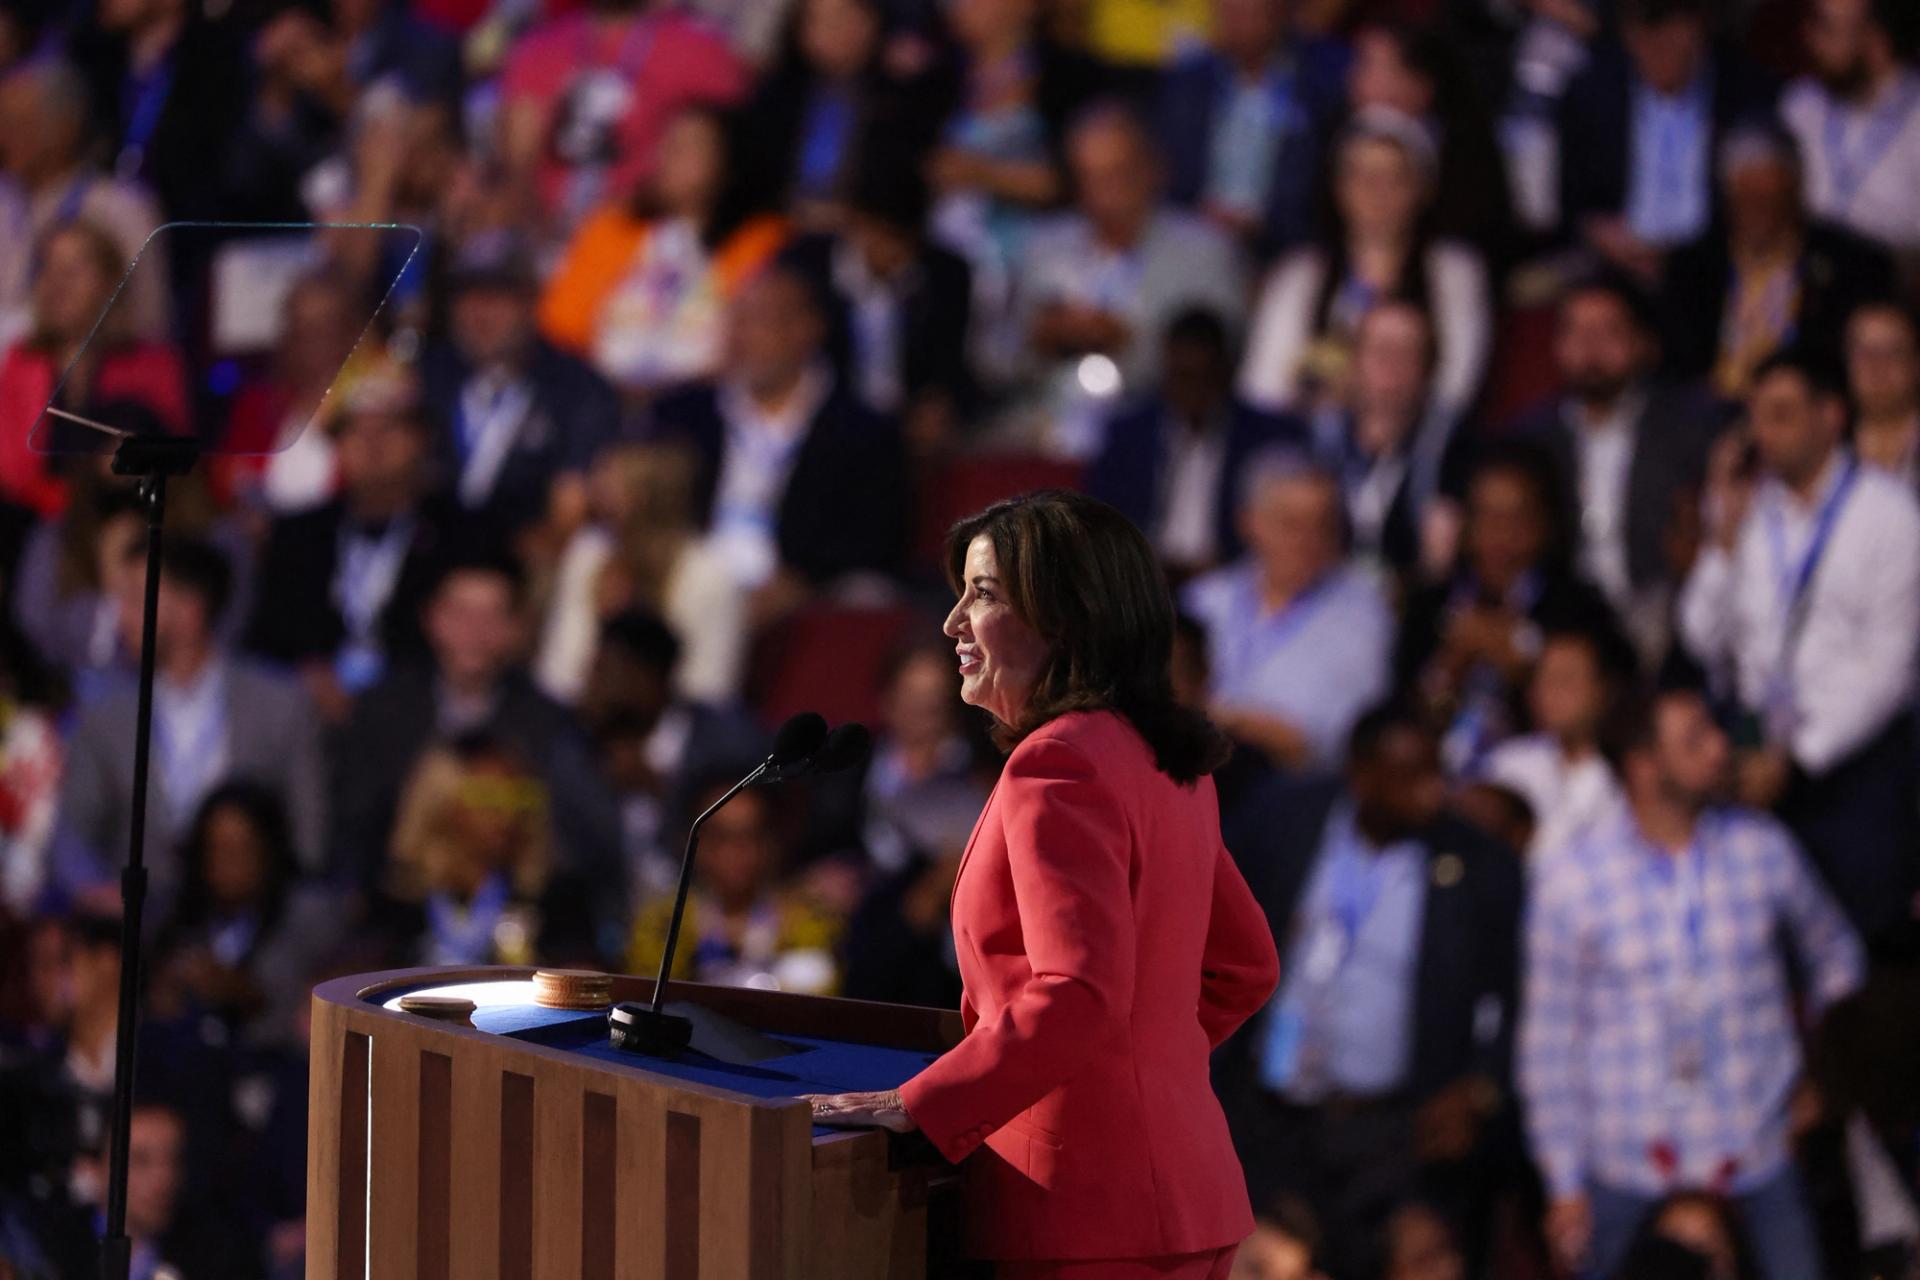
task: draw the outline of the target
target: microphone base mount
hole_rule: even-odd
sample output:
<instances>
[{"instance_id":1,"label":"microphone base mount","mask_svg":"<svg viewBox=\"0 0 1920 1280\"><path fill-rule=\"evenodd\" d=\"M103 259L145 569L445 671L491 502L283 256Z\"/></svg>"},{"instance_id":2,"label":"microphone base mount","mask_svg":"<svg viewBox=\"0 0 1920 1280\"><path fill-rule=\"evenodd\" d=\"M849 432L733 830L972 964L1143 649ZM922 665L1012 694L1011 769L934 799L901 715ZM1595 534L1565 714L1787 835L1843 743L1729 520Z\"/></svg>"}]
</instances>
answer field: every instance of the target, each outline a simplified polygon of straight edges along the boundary
<instances>
[{"instance_id":1,"label":"microphone base mount","mask_svg":"<svg viewBox=\"0 0 1920 1280\"><path fill-rule=\"evenodd\" d=\"M611 1042L616 1048L655 1057L672 1058L687 1050L693 1038L693 1024L689 1018L655 1009L639 1002L627 1002L615 1006L609 1013L609 1033Z\"/></svg>"}]
</instances>

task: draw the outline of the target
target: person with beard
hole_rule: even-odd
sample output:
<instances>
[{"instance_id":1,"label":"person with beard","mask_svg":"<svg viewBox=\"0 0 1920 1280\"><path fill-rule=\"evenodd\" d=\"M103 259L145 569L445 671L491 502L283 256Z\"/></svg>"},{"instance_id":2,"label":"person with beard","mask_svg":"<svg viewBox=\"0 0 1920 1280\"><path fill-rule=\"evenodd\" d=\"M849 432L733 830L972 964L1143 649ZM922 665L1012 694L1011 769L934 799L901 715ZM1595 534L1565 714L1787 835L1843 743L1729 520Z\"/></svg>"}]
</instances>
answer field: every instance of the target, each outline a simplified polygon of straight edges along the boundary
<instances>
[{"instance_id":1,"label":"person with beard","mask_svg":"<svg viewBox=\"0 0 1920 1280\"><path fill-rule=\"evenodd\" d=\"M1920 257L1920 204L1912 196L1920 186L1920 73L1899 56L1896 28L1913 6L1906 0L1814 0L1803 29L1812 72L1792 85L1782 100L1782 118L1798 139L1805 162L1807 199L1815 215L1880 241L1900 254Z\"/></svg>"},{"instance_id":2,"label":"person with beard","mask_svg":"<svg viewBox=\"0 0 1920 1280\"><path fill-rule=\"evenodd\" d=\"M1562 489L1560 510L1579 513L1579 565L1650 653L1658 650L1672 591L1664 543L1668 517L1680 492L1701 483L1712 442L1724 426L1727 415L1694 387L1663 382L1658 376L1659 350L1651 304L1639 287L1622 275L1605 272L1577 282L1560 301L1554 355L1563 389L1515 423L1514 433L1538 444L1552 457Z\"/></svg>"},{"instance_id":3,"label":"person with beard","mask_svg":"<svg viewBox=\"0 0 1920 1280\"><path fill-rule=\"evenodd\" d=\"M1864 968L1862 946L1785 829L1761 812L1717 805L1732 760L1729 744L1698 692L1676 689L1629 701L1607 737L1628 803L1536 875L1525 934L1524 985L1515 1062L1531 1145L1549 1197L1545 1234L1562 1265L1583 1275L1611 1276L1663 1196L1700 1188L1729 1197L1756 1247L1764 1280L1799 1280L1823 1274L1813 1220L1790 1150L1790 1101L1801 1071L1796 990L1814 1015L1859 986ZM1791 935L1799 980L1790 978L1781 934Z\"/></svg>"}]
</instances>

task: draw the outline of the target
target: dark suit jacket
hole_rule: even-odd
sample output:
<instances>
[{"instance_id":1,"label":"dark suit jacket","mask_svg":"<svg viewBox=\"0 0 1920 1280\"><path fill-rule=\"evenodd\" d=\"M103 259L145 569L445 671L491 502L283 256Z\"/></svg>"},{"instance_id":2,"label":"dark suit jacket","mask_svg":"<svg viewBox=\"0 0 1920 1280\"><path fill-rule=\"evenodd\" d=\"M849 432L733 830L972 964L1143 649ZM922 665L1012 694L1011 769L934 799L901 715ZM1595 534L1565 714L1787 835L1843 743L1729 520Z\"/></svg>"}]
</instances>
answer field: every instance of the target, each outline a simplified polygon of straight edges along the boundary
<instances>
[{"instance_id":1,"label":"dark suit jacket","mask_svg":"<svg viewBox=\"0 0 1920 1280\"><path fill-rule=\"evenodd\" d=\"M1584 218L1617 215L1625 210L1632 169L1632 65L1623 47L1610 41L1597 49L1589 65L1570 85L1560 104L1561 204L1564 223L1575 232ZM1719 184L1716 177L1719 141L1730 127L1744 119L1771 112L1777 89L1734 54L1716 54L1712 59L1712 136L1709 140L1706 177L1711 187L1711 207L1719 208Z\"/></svg>"},{"instance_id":2,"label":"dark suit jacket","mask_svg":"<svg viewBox=\"0 0 1920 1280\"><path fill-rule=\"evenodd\" d=\"M286 665L330 658L346 638L346 629L332 589L339 558L341 529L346 520L346 504L337 499L319 508L274 520L262 554L253 610L245 632L245 646L261 656ZM468 524L445 498L433 498L419 505L415 515L415 530L396 584L381 616L379 630L389 658L403 660L424 656L419 614L442 558L470 546Z\"/></svg>"},{"instance_id":3,"label":"dark suit jacket","mask_svg":"<svg viewBox=\"0 0 1920 1280\"><path fill-rule=\"evenodd\" d=\"M1890 256L1872 242L1833 225L1814 223L1808 227L1799 267L1802 300L1796 331L1799 339L1832 357L1837 357L1847 316L1860 304L1889 297L1896 277ZM1734 275L1730 251L1725 234L1717 230L1675 253L1669 260L1661 302L1663 338L1670 375L1695 379L1709 374L1717 358L1723 312Z\"/></svg>"},{"instance_id":4,"label":"dark suit jacket","mask_svg":"<svg viewBox=\"0 0 1920 1280\"><path fill-rule=\"evenodd\" d=\"M1255 246L1262 256L1276 254L1311 236L1315 228L1315 200L1327 137L1344 106L1347 53L1331 42L1310 40L1293 51L1292 94L1296 123L1279 136L1261 231ZM1158 96L1156 122L1167 170L1169 196L1174 202L1191 208L1204 198L1215 125L1235 76L1230 64L1210 50L1184 60L1167 71Z\"/></svg>"},{"instance_id":5,"label":"dark suit jacket","mask_svg":"<svg viewBox=\"0 0 1920 1280\"><path fill-rule=\"evenodd\" d=\"M534 402L497 477L490 497L474 514L507 530L518 529L545 517L553 478L563 472L584 472L599 451L619 435L620 413L618 398L610 384L588 365L536 338L526 364L526 375L533 387ZM457 490L461 463L458 442L461 391L474 370L450 343L431 347L422 361L424 393L438 423L435 454L448 487Z\"/></svg>"},{"instance_id":6,"label":"dark suit jacket","mask_svg":"<svg viewBox=\"0 0 1920 1280\"><path fill-rule=\"evenodd\" d=\"M1150 529L1162 509L1167 460L1167 406L1157 395L1117 414L1108 424L1104 446L1091 465L1085 480L1086 492L1113 505L1142 529ZM1266 413L1236 401L1228 411L1225 460L1215 498L1215 532L1217 557L1224 563L1238 556L1242 549L1236 526L1239 487L1247 461L1262 448L1283 445L1306 446L1306 430L1296 419Z\"/></svg>"},{"instance_id":7,"label":"dark suit jacket","mask_svg":"<svg viewBox=\"0 0 1920 1280\"><path fill-rule=\"evenodd\" d=\"M958 406L966 404L970 389L966 357L972 286L971 270L963 258L937 245L926 243L910 272L902 304L899 340L901 385L909 402L926 393L944 393ZM828 354L842 385L852 386L853 336L850 299L837 289L834 277L835 236L817 235L804 238L786 250L785 259L810 278L828 306Z\"/></svg>"},{"instance_id":8,"label":"dark suit jacket","mask_svg":"<svg viewBox=\"0 0 1920 1280\"><path fill-rule=\"evenodd\" d=\"M1519 917L1523 893L1518 856L1453 819L1443 819L1422 840L1430 867L1416 968L1408 1091L1418 1100L1467 1075L1483 1075L1504 1090L1508 1078L1517 995ZM1225 833L1228 845L1267 913L1285 965L1300 899L1320 856L1325 824L1346 790L1342 781L1274 779L1248 795L1230 817ZM1253 1080L1263 1020L1255 1018L1222 1063L1228 1077ZM1487 1011L1496 1005L1500 1016L1495 1027Z\"/></svg>"},{"instance_id":9,"label":"dark suit jacket","mask_svg":"<svg viewBox=\"0 0 1920 1280\"><path fill-rule=\"evenodd\" d=\"M1645 404L1633 428L1633 448L1626 495L1626 542L1630 580L1637 589L1660 581L1666 575L1663 536L1675 494L1703 482L1709 448L1729 421L1724 407L1697 387L1658 385L1649 389ZM1560 480L1562 511L1580 511L1577 436L1565 417L1566 399L1557 397L1530 410L1513 425L1512 434L1537 444L1552 457Z\"/></svg>"},{"instance_id":10,"label":"dark suit jacket","mask_svg":"<svg viewBox=\"0 0 1920 1280\"><path fill-rule=\"evenodd\" d=\"M402 667L359 698L340 736L334 759L333 873L342 882L377 890L402 793L420 756L434 741L438 716L437 677L430 665ZM502 678L498 708L488 729L536 771L547 787L557 870L583 879L611 895L624 889L619 811L585 736L567 710L545 697L522 671Z\"/></svg>"},{"instance_id":11,"label":"dark suit jacket","mask_svg":"<svg viewBox=\"0 0 1920 1280\"><path fill-rule=\"evenodd\" d=\"M870 412L837 385L817 412L796 457L778 512L777 540L781 563L817 584L852 570L892 570L909 542L911 519L907 462L898 428L891 420ZM661 397L652 410L651 434L687 442L701 461L696 486L696 509L703 524L710 519L725 446L726 433L716 384L698 383Z\"/></svg>"}]
</instances>

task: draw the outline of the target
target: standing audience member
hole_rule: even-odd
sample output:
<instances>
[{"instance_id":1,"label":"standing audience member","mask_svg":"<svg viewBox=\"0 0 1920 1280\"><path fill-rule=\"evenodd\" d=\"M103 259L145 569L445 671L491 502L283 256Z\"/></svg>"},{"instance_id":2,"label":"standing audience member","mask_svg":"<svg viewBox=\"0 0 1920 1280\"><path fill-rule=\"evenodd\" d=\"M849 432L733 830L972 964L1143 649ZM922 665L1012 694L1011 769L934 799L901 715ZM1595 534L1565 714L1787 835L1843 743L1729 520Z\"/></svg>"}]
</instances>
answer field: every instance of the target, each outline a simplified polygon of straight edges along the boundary
<instances>
[{"instance_id":1,"label":"standing audience member","mask_svg":"<svg viewBox=\"0 0 1920 1280\"><path fill-rule=\"evenodd\" d=\"M1588 828L1611 815L1620 802L1619 784L1601 749L1604 721L1634 678L1633 655L1618 638L1607 633L1568 630L1543 635L1540 654L1526 689L1531 732L1498 745L1488 756L1482 774L1486 780L1514 789L1531 807L1535 830L1526 850L1531 870L1563 852Z\"/></svg>"},{"instance_id":2,"label":"standing audience member","mask_svg":"<svg viewBox=\"0 0 1920 1280\"><path fill-rule=\"evenodd\" d=\"M1287 0L1214 0L1213 38L1167 68L1158 96L1157 119L1160 147L1168 162L1168 196L1178 205L1196 209L1236 236L1253 255L1264 260L1309 238L1314 230L1316 185L1326 138L1341 107L1344 51L1333 42L1295 33Z\"/></svg>"},{"instance_id":3,"label":"standing audience member","mask_svg":"<svg viewBox=\"0 0 1920 1280\"><path fill-rule=\"evenodd\" d=\"M1651 655L1663 652L1675 584L1669 581L1665 547L1668 517L1678 494L1697 489L1704 480L1708 450L1724 417L1705 395L1658 379L1659 349L1652 306L1639 288L1624 276L1603 275L1579 282L1560 300L1554 356L1563 390L1516 425L1518 433L1549 450L1560 472L1559 509L1578 514L1580 568L1629 627L1640 651Z\"/></svg>"},{"instance_id":4,"label":"standing audience member","mask_svg":"<svg viewBox=\"0 0 1920 1280\"><path fill-rule=\"evenodd\" d=\"M1260 752L1278 769L1304 771L1334 768L1362 711L1381 700L1391 681L1393 616L1376 582L1346 562L1341 494L1336 477L1296 455L1269 452L1252 459L1244 476L1238 521L1250 552L1242 561L1194 580L1184 589L1182 606L1205 627L1212 677L1210 717L1235 740Z\"/></svg>"},{"instance_id":5,"label":"standing audience member","mask_svg":"<svg viewBox=\"0 0 1920 1280\"><path fill-rule=\"evenodd\" d=\"M449 341L430 350L421 365L425 402L441 426L433 456L458 506L508 539L547 528L563 538L583 514L586 471L595 453L617 435L620 413L611 387L588 366L543 341L535 326L537 280L527 247L510 235L483 234L457 247L446 285L450 294Z\"/></svg>"},{"instance_id":6,"label":"standing audience member","mask_svg":"<svg viewBox=\"0 0 1920 1280\"><path fill-rule=\"evenodd\" d=\"M53 519L39 521L28 538L16 570L12 606L15 620L41 660L63 672L76 702L83 703L119 675L134 668L135 654L123 649L119 611L123 600L138 598L138 583L127 580L144 574L144 561L130 553L145 537L145 513L133 489L116 478L86 475L76 478L66 510Z\"/></svg>"},{"instance_id":7,"label":"standing audience member","mask_svg":"<svg viewBox=\"0 0 1920 1280\"><path fill-rule=\"evenodd\" d=\"M1066 144L1075 208L1034 232L1021 256L1016 292L1033 375L1038 380L1035 407L1048 418L1041 431L1043 447L1067 457L1086 458L1098 447L1098 424L1114 394L1151 387L1160 375L1160 339L1172 317L1196 305L1211 309L1237 329L1245 308L1245 278L1235 245L1212 225L1163 204L1163 161L1149 132L1128 107L1112 102L1091 108L1075 122Z\"/></svg>"},{"instance_id":8,"label":"standing audience member","mask_svg":"<svg viewBox=\"0 0 1920 1280\"><path fill-rule=\"evenodd\" d=\"M1844 337L1848 394L1854 408L1853 448L1863 463L1889 473L1920 493L1920 323L1909 309L1893 303L1876 303L1860 307L1849 317Z\"/></svg>"},{"instance_id":9,"label":"standing audience member","mask_svg":"<svg viewBox=\"0 0 1920 1280\"><path fill-rule=\"evenodd\" d=\"M1661 1197L1682 1189L1734 1197L1767 1277L1784 1280L1823 1275L1813 1219L1790 1153L1789 1104L1801 1067L1793 991L1803 989L1815 1013L1857 986L1864 966L1860 944L1784 829L1752 810L1715 807L1731 761L1728 742L1697 693L1677 690L1634 702L1623 712L1612 749L1627 803L1614 819L1589 831L1567 855L1543 864L1530 896L1518 1072L1532 1146L1551 1201L1545 1230L1560 1264L1610 1276ZM1804 977L1791 984L1777 933L1790 932Z\"/></svg>"},{"instance_id":10,"label":"standing audience member","mask_svg":"<svg viewBox=\"0 0 1920 1280\"><path fill-rule=\"evenodd\" d=\"M1237 558L1243 548L1238 529L1239 495L1250 460L1264 448L1305 442L1297 423L1255 409L1236 398L1233 391L1233 343L1222 318L1211 311L1195 309L1179 313L1165 329L1160 386L1107 419L1100 448L1084 480L1086 491L1113 505L1146 532L1161 560L1176 574L1198 572Z\"/></svg>"},{"instance_id":11,"label":"standing audience member","mask_svg":"<svg viewBox=\"0 0 1920 1280\"><path fill-rule=\"evenodd\" d=\"M658 162L638 192L597 209L578 229L546 284L539 303L539 327L549 342L588 361L629 398L642 401L680 382L714 376L722 365L726 308L748 279L780 249L788 232L783 218L755 211L748 188L753 176L743 165L731 117L713 106L695 105L677 111L663 129Z\"/></svg>"},{"instance_id":12,"label":"standing audience member","mask_svg":"<svg viewBox=\"0 0 1920 1280\"><path fill-rule=\"evenodd\" d=\"M1804 34L1810 73L1789 87L1781 103L1781 116L1797 138L1806 164L1807 202L1814 215L1882 243L1910 263L1920 252L1920 206L1912 197L1920 185L1920 75L1900 55L1895 36L1896 13L1902 0L1816 0L1807 7Z\"/></svg>"},{"instance_id":13,"label":"standing audience member","mask_svg":"<svg viewBox=\"0 0 1920 1280\"><path fill-rule=\"evenodd\" d=\"M1602 45L1585 71L1570 85L1561 106L1560 166L1562 214L1574 233L1611 265L1652 284L1665 254L1709 233L1716 219L1714 162L1729 128L1771 106L1770 93L1735 55L1713 48L1712 13L1708 0L1623 0L1620 46Z\"/></svg>"},{"instance_id":14,"label":"standing audience member","mask_svg":"<svg viewBox=\"0 0 1920 1280\"><path fill-rule=\"evenodd\" d=\"M1856 926L1868 938L1911 917L1918 831L1912 802L1914 655L1920 644L1920 503L1901 481L1861 463L1843 443L1847 412L1843 392L1824 362L1789 352L1762 364L1755 377L1746 415L1762 473L1757 482L1722 476L1708 501L1715 524L1680 600L1681 634L1692 655L1729 680L1740 717L1739 791L1744 804L1777 811L1805 845Z\"/></svg>"},{"instance_id":15,"label":"standing audience member","mask_svg":"<svg viewBox=\"0 0 1920 1280\"><path fill-rule=\"evenodd\" d=\"M1484 263L1470 247L1433 236L1428 224L1439 163L1432 140L1419 122L1392 108L1376 107L1357 114L1341 133L1333 149L1332 225L1316 245L1299 249L1282 259L1261 287L1240 376L1241 393L1254 404L1271 409L1307 409L1336 396L1351 364L1354 336L1367 313L1385 301L1408 301L1426 310L1434 321L1434 401L1450 414L1464 413L1479 391L1491 349L1490 290Z\"/></svg>"},{"instance_id":16,"label":"standing audience member","mask_svg":"<svg viewBox=\"0 0 1920 1280\"><path fill-rule=\"evenodd\" d=\"M296 846L312 870L324 845L328 800L318 717L298 685L230 652L217 635L232 589L232 571L222 554L206 543L174 536L162 548L156 620L152 746L146 860L153 877L149 919L164 920L176 901L185 872L174 849L204 799L226 780L248 779L268 788L286 808ZM127 851L131 831L136 692L129 678L85 708L70 740L62 786L55 880L63 890L95 899L118 899L115 873ZM138 653L143 612L139 598L146 548L138 543L127 550L129 570L118 615L124 649Z\"/></svg>"},{"instance_id":17,"label":"standing audience member","mask_svg":"<svg viewBox=\"0 0 1920 1280\"><path fill-rule=\"evenodd\" d=\"M838 378L874 410L900 418L912 451L924 456L958 441L963 411L972 407L975 389L968 367L972 297L972 272L965 260L927 237L928 192L915 173L897 171L906 158L887 151L883 165L871 151L842 195L843 216L836 232L807 237L789 248L787 260L811 279L829 314L828 347Z\"/></svg>"},{"instance_id":18,"label":"standing audience member","mask_svg":"<svg viewBox=\"0 0 1920 1280\"><path fill-rule=\"evenodd\" d=\"M396 372L362 378L346 390L331 449L340 482L340 496L317 508L276 519L269 527L261 555L257 594L244 638L250 651L297 670L322 718L335 725L344 722L353 698L379 682L391 663L416 658L421 649L420 608L439 562L463 537L458 511L432 490L431 467L432 432L412 378Z\"/></svg>"},{"instance_id":19,"label":"standing audience member","mask_svg":"<svg viewBox=\"0 0 1920 1280\"><path fill-rule=\"evenodd\" d=\"M1835 348L1847 317L1860 303L1884 297L1892 282L1892 267L1883 250L1838 227L1810 218L1803 201L1800 159L1791 137L1769 125L1737 127L1728 134L1719 151L1719 177L1725 189L1725 230L1701 238L1671 255L1663 286L1662 342L1673 374L1687 378L1707 378L1723 399L1740 400L1749 388L1755 370L1774 352L1796 345Z\"/></svg>"},{"instance_id":20,"label":"standing audience member","mask_svg":"<svg viewBox=\"0 0 1920 1280\"><path fill-rule=\"evenodd\" d=\"M1462 1223L1482 1221L1492 1134L1505 1102L1516 982L1520 873L1513 854L1443 815L1445 788L1434 738L1411 716L1388 707L1363 716L1354 731L1344 779L1272 782L1245 801L1227 833L1228 842L1275 927L1287 975L1267 1012L1250 1024L1221 1068L1237 1145L1257 1203L1287 1191L1308 1203L1327 1234L1327 1272L1337 1280L1378 1275L1378 1242L1392 1212L1416 1191L1431 1195Z\"/></svg>"},{"instance_id":21,"label":"standing audience member","mask_svg":"<svg viewBox=\"0 0 1920 1280\"><path fill-rule=\"evenodd\" d=\"M651 413L653 435L690 446L698 457L695 508L734 582L752 595L748 617L757 624L779 616L834 579L856 571L885 571L896 563L906 538L909 518L905 455L896 423L869 410L835 378L824 353L825 325L819 300L805 278L786 265L774 265L745 287L729 311L727 374L716 382L696 384L656 402Z\"/></svg>"},{"instance_id":22,"label":"standing audience member","mask_svg":"<svg viewBox=\"0 0 1920 1280\"><path fill-rule=\"evenodd\" d=\"M976 745L967 733L952 673L951 647L928 644L904 650L886 674L879 733L861 785L864 811L863 844L869 860L882 870L897 871L914 859L957 861L986 797L976 757Z\"/></svg>"}]
</instances>

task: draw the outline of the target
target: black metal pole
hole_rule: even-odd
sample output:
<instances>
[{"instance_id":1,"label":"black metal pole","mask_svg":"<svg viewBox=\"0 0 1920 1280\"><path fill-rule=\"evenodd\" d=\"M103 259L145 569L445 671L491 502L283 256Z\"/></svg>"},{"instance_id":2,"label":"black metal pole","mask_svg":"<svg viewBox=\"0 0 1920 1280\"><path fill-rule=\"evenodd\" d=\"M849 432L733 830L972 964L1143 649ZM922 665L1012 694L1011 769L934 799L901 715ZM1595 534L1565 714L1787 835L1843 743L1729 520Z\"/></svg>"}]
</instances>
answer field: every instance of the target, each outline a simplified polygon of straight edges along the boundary
<instances>
[{"instance_id":1,"label":"black metal pole","mask_svg":"<svg viewBox=\"0 0 1920 1280\"><path fill-rule=\"evenodd\" d=\"M678 882L675 903L671 916L653 997L649 1007L657 1014L661 1009L689 893L691 877L700 830L705 821L764 774L768 766L765 762L737 783L696 818L689 831Z\"/></svg>"},{"instance_id":2,"label":"black metal pole","mask_svg":"<svg viewBox=\"0 0 1920 1280\"><path fill-rule=\"evenodd\" d=\"M128 860L121 876L123 904L120 979L112 1114L111 1118L106 1228L101 1250L102 1280L127 1280L131 1267L131 1242L125 1233L131 1116L137 1039L142 918L147 888L144 854L155 659L155 640L167 473L160 469L140 480L138 492L146 511L148 532Z\"/></svg>"}]
</instances>

